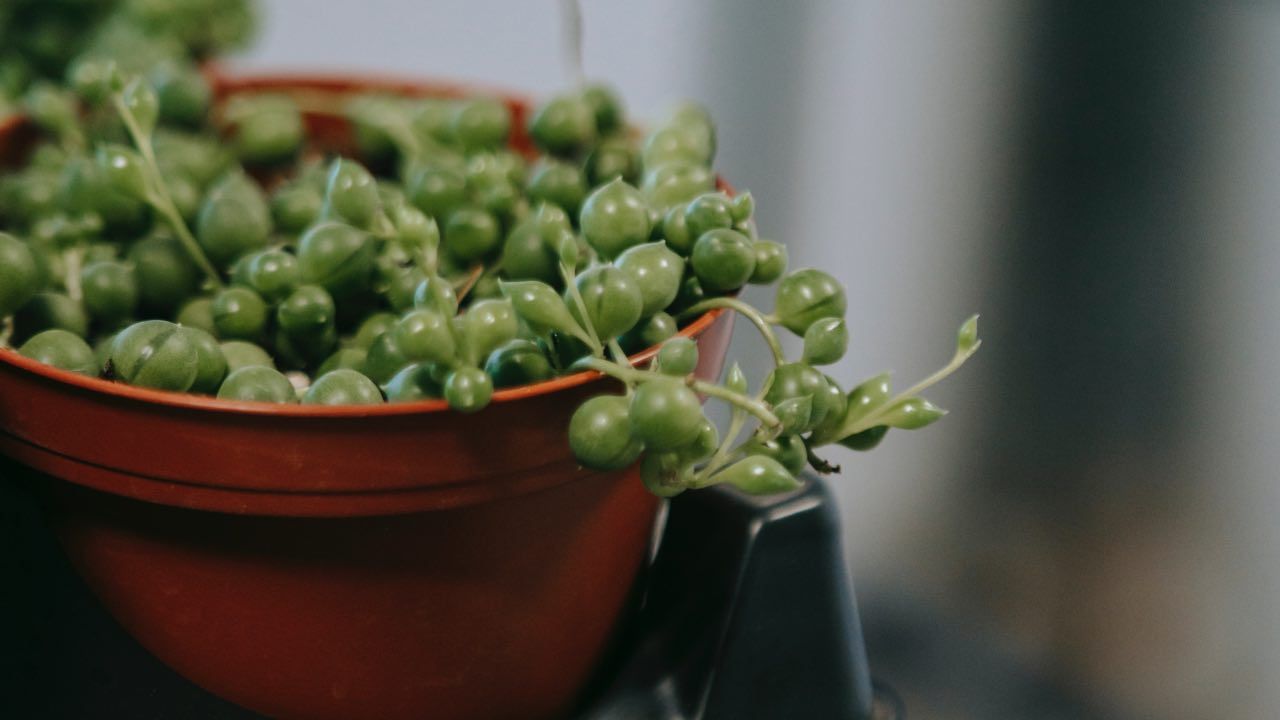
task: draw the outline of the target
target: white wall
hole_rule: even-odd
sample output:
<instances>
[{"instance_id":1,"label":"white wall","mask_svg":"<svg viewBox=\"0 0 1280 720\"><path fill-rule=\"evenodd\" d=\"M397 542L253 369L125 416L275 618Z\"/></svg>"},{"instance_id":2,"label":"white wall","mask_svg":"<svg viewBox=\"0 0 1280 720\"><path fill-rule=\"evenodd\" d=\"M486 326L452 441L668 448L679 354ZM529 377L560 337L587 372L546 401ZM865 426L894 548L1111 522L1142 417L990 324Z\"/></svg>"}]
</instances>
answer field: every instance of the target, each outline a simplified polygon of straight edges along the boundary
<instances>
[{"instance_id":1,"label":"white wall","mask_svg":"<svg viewBox=\"0 0 1280 720\"><path fill-rule=\"evenodd\" d=\"M554 92L568 82L561 44L560 0L366 0L340 3L311 0L260 0L265 12L263 31L254 49L238 63L243 66L268 69L292 68L391 72L410 76L466 80L538 95ZM669 101L694 94L697 77L685 71L698 57L697 35L702 29L698 5L670 0L636 3L607 3L585 2L585 63L589 76L610 79L637 110L653 112Z\"/></svg>"},{"instance_id":2,"label":"white wall","mask_svg":"<svg viewBox=\"0 0 1280 720\"><path fill-rule=\"evenodd\" d=\"M1229 4L1215 14L1219 31L1218 54L1209 70L1219 90L1213 98L1209 154L1212 167L1206 181L1204 242L1214 249L1213 262L1202 268L1205 300L1194 340L1202 350L1197 394L1204 412L1197 420L1203 431L1196 469L1204 480L1205 506L1201 513L1217 521L1200 540L1231 563L1215 572L1231 582L1215 589L1197 608L1203 625L1218 632L1212 647L1221 663L1220 673L1202 681L1223 685L1240 699L1239 717L1273 716L1280 705L1280 685L1275 681L1280 659L1280 487L1276 476L1280 463L1280 387L1275 378L1280 355L1280 236L1280 85L1280 8L1273 4L1240 2Z\"/></svg>"}]
</instances>

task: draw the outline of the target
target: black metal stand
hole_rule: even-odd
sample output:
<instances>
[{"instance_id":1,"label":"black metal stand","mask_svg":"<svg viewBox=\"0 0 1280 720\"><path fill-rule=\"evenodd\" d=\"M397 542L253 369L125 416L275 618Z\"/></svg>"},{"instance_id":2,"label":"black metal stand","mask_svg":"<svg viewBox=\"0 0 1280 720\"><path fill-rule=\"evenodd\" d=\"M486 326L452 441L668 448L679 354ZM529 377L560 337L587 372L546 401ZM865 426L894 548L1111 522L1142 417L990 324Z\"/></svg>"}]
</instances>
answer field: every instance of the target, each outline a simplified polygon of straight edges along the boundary
<instances>
[{"instance_id":1,"label":"black metal stand","mask_svg":"<svg viewBox=\"0 0 1280 720\"><path fill-rule=\"evenodd\" d=\"M661 545L648 580L646 597L637 621L630 628L621 665L605 692L583 714L584 720L811 718L860 720L902 718L898 701L882 690L878 703L869 674L859 620L840 545L839 518L828 488L821 480L809 479L802 490L782 497L756 498L722 488L682 495L671 502Z\"/></svg>"},{"instance_id":2,"label":"black metal stand","mask_svg":"<svg viewBox=\"0 0 1280 720\"><path fill-rule=\"evenodd\" d=\"M902 720L901 708L893 695L870 681L857 611L840 549L838 516L824 482L809 479L801 491L777 498L755 499L725 488L688 493L671 501L659 553L645 580L637 618L624 629L577 716L581 720L739 720L789 718L848 720ZM27 484L30 474L0 458L0 717L140 719L182 717L204 720L246 720L258 716L213 696L174 673L130 639L91 596L62 555Z\"/></svg>"}]
</instances>

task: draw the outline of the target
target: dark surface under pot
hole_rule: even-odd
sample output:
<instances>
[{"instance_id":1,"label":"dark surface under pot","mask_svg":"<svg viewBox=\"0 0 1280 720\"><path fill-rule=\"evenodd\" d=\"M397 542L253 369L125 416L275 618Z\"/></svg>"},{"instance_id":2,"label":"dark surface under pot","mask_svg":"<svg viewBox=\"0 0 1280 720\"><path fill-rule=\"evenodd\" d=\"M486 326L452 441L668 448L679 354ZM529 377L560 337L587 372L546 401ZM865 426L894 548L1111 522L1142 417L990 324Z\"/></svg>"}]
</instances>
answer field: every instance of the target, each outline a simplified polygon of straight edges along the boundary
<instances>
[{"instance_id":1,"label":"dark surface under pot","mask_svg":"<svg viewBox=\"0 0 1280 720\"><path fill-rule=\"evenodd\" d=\"M834 717L885 720L903 716L891 693L870 683L857 614L840 550L838 520L824 483L811 480L801 492L764 501L722 489L689 494L672 501L660 552L645 582L646 601L618 638L611 661L599 667L598 678L577 716L586 719ZM259 716L217 698L180 677L138 645L106 613L73 572L49 527L37 493L41 477L0 459L0 675L0 716L55 718L199 718L237 720Z\"/></svg>"}]
</instances>

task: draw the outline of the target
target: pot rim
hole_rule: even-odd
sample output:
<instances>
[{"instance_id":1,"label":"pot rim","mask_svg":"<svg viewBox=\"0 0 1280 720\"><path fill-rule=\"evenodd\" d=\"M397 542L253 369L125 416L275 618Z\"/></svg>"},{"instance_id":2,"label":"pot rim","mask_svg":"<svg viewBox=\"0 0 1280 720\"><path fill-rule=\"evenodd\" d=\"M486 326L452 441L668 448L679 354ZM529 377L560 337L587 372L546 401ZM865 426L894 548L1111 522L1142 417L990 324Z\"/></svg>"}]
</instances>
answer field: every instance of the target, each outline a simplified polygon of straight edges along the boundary
<instances>
[{"instance_id":1,"label":"pot rim","mask_svg":"<svg viewBox=\"0 0 1280 720\"><path fill-rule=\"evenodd\" d=\"M398 403L329 406L224 400L215 397L142 388L64 370L24 357L11 348L0 348L0 362L46 379L102 394L149 404L217 413L278 417L328 418L404 416L450 411L446 399L432 399ZM220 64L210 63L203 70L218 96L242 93L318 89L328 92L348 93L366 89L423 97L458 97L477 92L501 98L512 104L527 107L529 99L521 93L477 84L429 79L416 79L384 73L334 72L293 70L229 72ZM491 404L508 403L545 395L604 380L606 376L594 371L582 371L537 383L498 390L493 393ZM727 310L718 307L703 314L678 332L678 336L697 337ZM27 122L24 114L17 112L0 120L0 135L12 132ZM658 345L629 356L633 364L644 363L657 354ZM717 186L732 196L733 188L717 174Z\"/></svg>"},{"instance_id":2,"label":"pot rim","mask_svg":"<svg viewBox=\"0 0 1280 720\"><path fill-rule=\"evenodd\" d=\"M271 69L237 69L233 63L206 62L201 69L217 97L264 92L315 91L330 93L357 93L364 89L420 98L462 98L471 95L486 95L527 108L531 101L530 97L517 90L464 80L449 80L383 71L338 70L310 69L295 67L283 67Z\"/></svg>"}]
</instances>

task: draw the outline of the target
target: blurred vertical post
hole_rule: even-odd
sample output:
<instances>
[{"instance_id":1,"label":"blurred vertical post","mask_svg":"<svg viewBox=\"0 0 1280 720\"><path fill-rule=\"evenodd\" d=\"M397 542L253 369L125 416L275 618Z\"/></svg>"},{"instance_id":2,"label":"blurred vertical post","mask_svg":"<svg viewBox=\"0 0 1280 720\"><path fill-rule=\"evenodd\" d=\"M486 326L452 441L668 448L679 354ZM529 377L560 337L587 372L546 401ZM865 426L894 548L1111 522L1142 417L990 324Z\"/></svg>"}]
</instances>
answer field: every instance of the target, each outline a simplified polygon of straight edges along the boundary
<instances>
[{"instance_id":1,"label":"blurred vertical post","mask_svg":"<svg viewBox=\"0 0 1280 720\"><path fill-rule=\"evenodd\" d=\"M1200 717L1223 698L1207 684L1216 643L1197 608L1220 576L1211 553L1198 542L1206 514L1195 468L1196 395L1194 319L1204 291L1200 270L1205 262L1203 176L1210 82L1205 66L1215 40L1204 13L1183 2L1085 2L1040 4L1025 37L1025 81L1008 230L992 262L996 284L986 327L989 375L984 379L987 422L975 444L983 458L957 525L975 542L964 561L969 598L1019 639L1021 649L1062 680L1078 683L1138 716Z\"/></svg>"}]
</instances>

